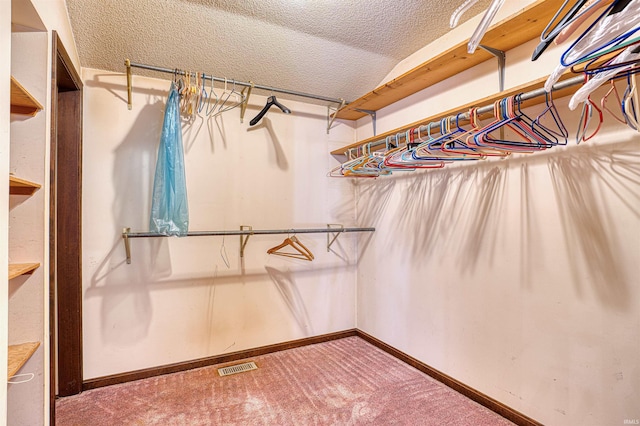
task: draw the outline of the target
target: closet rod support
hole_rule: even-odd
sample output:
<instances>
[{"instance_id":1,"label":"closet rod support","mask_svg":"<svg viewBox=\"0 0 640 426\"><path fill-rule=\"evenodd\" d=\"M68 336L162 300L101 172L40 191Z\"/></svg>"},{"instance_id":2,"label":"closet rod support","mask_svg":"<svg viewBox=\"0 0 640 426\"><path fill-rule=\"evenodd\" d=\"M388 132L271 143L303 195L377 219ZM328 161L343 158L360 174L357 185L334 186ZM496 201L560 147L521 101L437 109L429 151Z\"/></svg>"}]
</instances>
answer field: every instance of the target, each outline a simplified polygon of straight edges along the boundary
<instances>
[{"instance_id":1,"label":"closet rod support","mask_svg":"<svg viewBox=\"0 0 640 426\"><path fill-rule=\"evenodd\" d=\"M249 100L251 93L251 92L254 87L255 86L253 82L249 81L251 85L251 86L243 88L241 92L241 95L243 95L245 100L244 101L241 105L240 108L240 122L243 123L245 113ZM246 96L244 96L245 89L247 92Z\"/></svg>"},{"instance_id":2,"label":"closet rod support","mask_svg":"<svg viewBox=\"0 0 640 426\"><path fill-rule=\"evenodd\" d=\"M241 234L240 235L240 257L243 258L245 249L246 246L250 236L252 235L252 230L253 230L252 226L242 225L240 227L240 231L248 231L251 233Z\"/></svg>"},{"instance_id":3,"label":"closet rod support","mask_svg":"<svg viewBox=\"0 0 640 426\"><path fill-rule=\"evenodd\" d=\"M339 106L337 107L333 107L330 105L327 106L327 134L329 134L334 121L335 121L337 114L337 112L345 106L346 102L344 99L340 98L341 102Z\"/></svg>"},{"instance_id":4,"label":"closet rod support","mask_svg":"<svg viewBox=\"0 0 640 426\"><path fill-rule=\"evenodd\" d=\"M131 254L130 245L129 234L131 229L129 228L123 228L122 236L124 241L125 248L126 254L126 262L127 264L131 264Z\"/></svg>"},{"instance_id":5,"label":"closet rod support","mask_svg":"<svg viewBox=\"0 0 640 426\"><path fill-rule=\"evenodd\" d=\"M373 136L376 136L376 112L375 110L371 110L361 109L355 108L356 111L364 113L370 115L372 120L373 130Z\"/></svg>"},{"instance_id":6,"label":"closet rod support","mask_svg":"<svg viewBox=\"0 0 640 426\"><path fill-rule=\"evenodd\" d=\"M338 237L344 230L344 226L341 224L327 224L327 229L331 231L327 233L327 252L330 252L330 248L332 244L336 241Z\"/></svg>"},{"instance_id":7,"label":"closet rod support","mask_svg":"<svg viewBox=\"0 0 640 426\"><path fill-rule=\"evenodd\" d=\"M503 51L483 45L479 45L479 47L495 56L498 61L499 85L499 90L500 92L504 91L505 74L506 64L506 53Z\"/></svg>"},{"instance_id":8,"label":"closet rod support","mask_svg":"<svg viewBox=\"0 0 640 426\"><path fill-rule=\"evenodd\" d=\"M132 81L131 64L129 59L125 59L126 72L127 78L127 85L128 105L128 109L131 110L132 108Z\"/></svg>"}]
</instances>

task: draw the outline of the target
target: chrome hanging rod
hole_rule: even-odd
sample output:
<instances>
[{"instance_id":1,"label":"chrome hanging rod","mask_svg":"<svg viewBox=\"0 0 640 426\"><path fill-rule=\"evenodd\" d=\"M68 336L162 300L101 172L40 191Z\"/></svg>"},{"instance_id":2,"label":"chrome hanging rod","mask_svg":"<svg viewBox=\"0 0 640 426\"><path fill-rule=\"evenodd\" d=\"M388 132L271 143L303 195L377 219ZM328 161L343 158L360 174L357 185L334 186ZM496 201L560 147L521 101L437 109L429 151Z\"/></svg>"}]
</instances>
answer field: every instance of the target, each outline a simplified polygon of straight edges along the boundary
<instances>
[{"instance_id":1,"label":"chrome hanging rod","mask_svg":"<svg viewBox=\"0 0 640 426\"><path fill-rule=\"evenodd\" d=\"M239 81L231 79L227 79L201 73L197 73L205 79L217 82L221 82L245 87L265 90L318 100L347 105L349 103L341 99L332 98L324 96L306 93L285 89ZM127 73L129 93L130 95L131 81L131 67L172 74L186 75L188 72L181 70L165 68L144 64L132 62L128 59L124 61L127 68ZM131 103L131 98L129 95L129 106ZM191 74L194 76L197 74L192 72Z\"/></svg>"},{"instance_id":2,"label":"chrome hanging rod","mask_svg":"<svg viewBox=\"0 0 640 426\"><path fill-rule=\"evenodd\" d=\"M287 229L267 230L253 230L252 227L243 225L240 230L208 231L195 231L187 232L186 236L240 236L240 257L244 257L244 250L250 236L254 235L293 234L302 234L319 233L334 234L332 239L327 234L327 251L330 251L330 247L336 240L339 234L350 232L375 232L375 227L356 227L346 228L339 224L328 224L326 228ZM131 238L146 238L167 237L167 235L150 232L131 232L129 228L124 228L122 234L123 241L125 246L127 264L131 264L131 250L129 240Z\"/></svg>"},{"instance_id":3,"label":"chrome hanging rod","mask_svg":"<svg viewBox=\"0 0 640 426\"><path fill-rule=\"evenodd\" d=\"M375 227L356 227L354 228L321 228L299 229L258 230L236 230L214 231L190 231L184 236L224 236L251 235L296 234L323 233L335 233L358 232L371 232L375 231ZM142 238L167 237L167 235L149 232L130 232L125 229L123 232L123 238Z\"/></svg>"},{"instance_id":4,"label":"chrome hanging rod","mask_svg":"<svg viewBox=\"0 0 640 426\"><path fill-rule=\"evenodd\" d=\"M561 90L573 86L584 83L584 76L578 76L556 83L553 87L553 91ZM519 100L524 101L538 97L543 96L547 93L544 88L541 88L520 94ZM491 112L494 110L494 104L483 106L477 109L477 114L483 114ZM366 146L372 148L386 144L386 139L381 139L366 144ZM419 136L418 131L422 131L430 124L424 124L412 129L414 135ZM457 116L460 121L469 120L469 112L465 112ZM404 131L388 137L396 137L395 143L399 137L406 137L406 131ZM455 115L450 118L455 119ZM344 153L347 154L348 150Z\"/></svg>"}]
</instances>

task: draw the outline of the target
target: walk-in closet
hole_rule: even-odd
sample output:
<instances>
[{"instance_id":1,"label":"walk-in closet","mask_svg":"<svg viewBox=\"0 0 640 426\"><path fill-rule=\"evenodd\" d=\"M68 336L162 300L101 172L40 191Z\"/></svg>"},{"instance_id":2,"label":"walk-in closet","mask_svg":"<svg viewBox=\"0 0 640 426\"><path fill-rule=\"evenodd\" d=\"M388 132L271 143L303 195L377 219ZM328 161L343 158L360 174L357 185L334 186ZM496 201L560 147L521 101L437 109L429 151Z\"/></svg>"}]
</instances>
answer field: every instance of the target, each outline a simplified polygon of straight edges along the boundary
<instances>
[{"instance_id":1,"label":"walk-in closet","mask_svg":"<svg viewBox=\"0 0 640 426\"><path fill-rule=\"evenodd\" d=\"M640 425L640 35L640 0L270 1L154 0L0 0L0 175L10 183L0 193L0 273L8 277L0 298L0 361L9 367L0 373L0 425L460 425Z\"/></svg>"}]
</instances>

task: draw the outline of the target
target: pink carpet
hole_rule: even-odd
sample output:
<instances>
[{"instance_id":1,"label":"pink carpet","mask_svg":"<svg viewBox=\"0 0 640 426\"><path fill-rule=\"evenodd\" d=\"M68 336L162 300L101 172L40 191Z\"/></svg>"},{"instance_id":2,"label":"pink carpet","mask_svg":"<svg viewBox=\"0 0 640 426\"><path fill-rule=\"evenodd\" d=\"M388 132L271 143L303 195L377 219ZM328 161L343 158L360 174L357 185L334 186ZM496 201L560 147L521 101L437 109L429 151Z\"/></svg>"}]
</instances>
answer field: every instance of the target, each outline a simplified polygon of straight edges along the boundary
<instances>
[{"instance_id":1,"label":"pink carpet","mask_svg":"<svg viewBox=\"0 0 640 426\"><path fill-rule=\"evenodd\" d=\"M91 390L78 395L58 400L56 404L56 425L364 425L512 425L508 421L357 337L351 337L328 342L251 358L260 369L220 378L214 366Z\"/></svg>"}]
</instances>

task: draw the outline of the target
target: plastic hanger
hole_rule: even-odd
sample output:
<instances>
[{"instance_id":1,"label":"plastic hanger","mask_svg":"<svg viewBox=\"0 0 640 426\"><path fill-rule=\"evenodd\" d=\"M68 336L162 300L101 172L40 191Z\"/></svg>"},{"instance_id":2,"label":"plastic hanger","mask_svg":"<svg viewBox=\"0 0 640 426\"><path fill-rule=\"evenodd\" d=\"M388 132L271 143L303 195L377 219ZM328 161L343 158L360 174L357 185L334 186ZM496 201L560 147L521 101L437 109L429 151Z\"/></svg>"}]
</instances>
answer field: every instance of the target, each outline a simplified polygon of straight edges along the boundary
<instances>
[{"instance_id":1,"label":"plastic hanger","mask_svg":"<svg viewBox=\"0 0 640 426\"><path fill-rule=\"evenodd\" d=\"M291 110L286 107L278 102L275 95L269 96L265 105L261 111L250 121L250 126L253 126L257 124L271 107L275 105L286 114L290 114Z\"/></svg>"},{"instance_id":2,"label":"plastic hanger","mask_svg":"<svg viewBox=\"0 0 640 426\"><path fill-rule=\"evenodd\" d=\"M541 41L536 47L532 55L532 61L537 60L541 55L561 32L570 24L575 16L585 4L588 0L578 0L560 19L560 16L569 3L569 0L565 0L554 16L544 29L540 37ZM559 20L556 22L559 17Z\"/></svg>"},{"instance_id":3,"label":"plastic hanger","mask_svg":"<svg viewBox=\"0 0 640 426\"><path fill-rule=\"evenodd\" d=\"M210 116L214 113L219 102L219 97L214 89L214 81L212 77L209 91L207 95L207 105L205 111L205 115Z\"/></svg>"},{"instance_id":4,"label":"plastic hanger","mask_svg":"<svg viewBox=\"0 0 640 426\"><path fill-rule=\"evenodd\" d=\"M418 126L417 130L418 138L418 142L415 142L415 137L416 129L410 129L405 136L405 145L391 152L385 157L384 162L385 166L409 170L431 168L440 168L444 167L444 161L427 159L426 161L413 159L412 154L419 144L424 142L420 130L421 126ZM431 122L427 126L430 138L430 132Z\"/></svg>"},{"instance_id":5,"label":"plastic hanger","mask_svg":"<svg viewBox=\"0 0 640 426\"><path fill-rule=\"evenodd\" d=\"M579 11L578 15L567 24L557 35L554 39L554 44L558 45L562 43L572 36L574 32L598 11L598 10L611 4L613 0L588 0Z\"/></svg>"},{"instance_id":6,"label":"plastic hanger","mask_svg":"<svg viewBox=\"0 0 640 426\"><path fill-rule=\"evenodd\" d=\"M236 91L236 84L234 79L233 82L232 88L229 92L227 89L227 81L225 77L225 86L223 94L220 96L220 100L217 112L216 111L215 116L219 115L224 112L228 111L237 107L243 104L246 100L245 95L240 92ZM229 101L232 95L235 99L229 103ZM226 98L222 99L226 92Z\"/></svg>"},{"instance_id":7,"label":"plastic hanger","mask_svg":"<svg viewBox=\"0 0 640 426\"><path fill-rule=\"evenodd\" d=\"M466 0L455 10L451 16L450 21L450 28L454 28L457 26L460 19L463 14L475 4L479 0Z\"/></svg>"},{"instance_id":8,"label":"plastic hanger","mask_svg":"<svg viewBox=\"0 0 640 426\"><path fill-rule=\"evenodd\" d=\"M601 56L613 50L635 43L637 39L632 37L640 28L640 0L616 0L608 6L588 28L571 45L561 56L560 63L551 74L545 84L545 88L548 92L567 69L573 65L591 60Z\"/></svg>"},{"instance_id":9,"label":"plastic hanger","mask_svg":"<svg viewBox=\"0 0 640 426\"><path fill-rule=\"evenodd\" d=\"M622 101L614 81L613 78L610 82L610 87L606 94L601 98L600 105L602 110L608 112L613 119L624 124L627 124L623 110L623 101ZM616 103L620 110L621 117L618 116L618 113L613 111L607 104L609 97L613 95Z\"/></svg>"},{"instance_id":10,"label":"plastic hanger","mask_svg":"<svg viewBox=\"0 0 640 426\"><path fill-rule=\"evenodd\" d=\"M487 10L480 23L472 35L468 43L467 50L470 54L474 53L476 49L484 35L487 29L493 20L498 11L503 4L505 0L493 0L489 6Z\"/></svg>"},{"instance_id":11,"label":"plastic hanger","mask_svg":"<svg viewBox=\"0 0 640 426\"><path fill-rule=\"evenodd\" d=\"M562 65L567 66L590 60L607 52L608 48L616 49L637 41L629 38L640 29L640 0L615 0L589 27L561 56L560 61Z\"/></svg>"},{"instance_id":12,"label":"plastic hanger","mask_svg":"<svg viewBox=\"0 0 640 426\"><path fill-rule=\"evenodd\" d=\"M309 249L302 244L295 236L288 237L280 244L274 247L267 250L267 253L270 254L294 258L311 261L314 259L314 256ZM295 251L294 253L288 252L281 252L280 250L287 247L292 247Z\"/></svg>"},{"instance_id":13,"label":"plastic hanger","mask_svg":"<svg viewBox=\"0 0 640 426\"><path fill-rule=\"evenodd\" d=\"M589 95L583 105L578 128L576 134L576 144L587 141L595 136L600 129L603 121L603 113L593 101ZM587 133L593 114L594 109L598 114L598 124L591 134L587 137ZM585 80L588 78L585 74Z\"/></svg>"},{"instance_id":14,"label":"plastic hanger","mask_svg":"<svg viewBox=\"0 0 640 426\"><path fill-rule=\"evenodd\" d=\"M639 107L638 100L637 87L635 81L635 73L627 75L627 87L623 96L623 100L621 104L623 114L625 118L626 124L635 130L640 131L640 126L638 122L638 115L637 117Z\"/></svg>"},{"instance_id":15,"label":"plastic hanger","mask_svg":"<svg viewBox=\"0 0 640 426\"><path fill-rule=\"evenodd\" d=\"M545 108L534 120L532 126L535 130L536 127L543 127L548 132L562 139L562 143L559 140L558 144L563 145L567 145L569 134L553 101L552 91L545 94ZM551 128L547 125L543 124L543 121L548 122L549 118L549 116L555 125L555 128Z\"/></svg>"}]
</instances>

